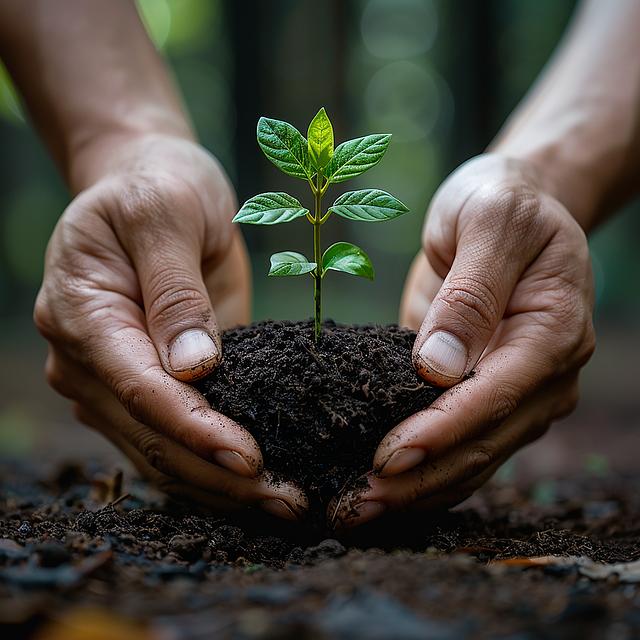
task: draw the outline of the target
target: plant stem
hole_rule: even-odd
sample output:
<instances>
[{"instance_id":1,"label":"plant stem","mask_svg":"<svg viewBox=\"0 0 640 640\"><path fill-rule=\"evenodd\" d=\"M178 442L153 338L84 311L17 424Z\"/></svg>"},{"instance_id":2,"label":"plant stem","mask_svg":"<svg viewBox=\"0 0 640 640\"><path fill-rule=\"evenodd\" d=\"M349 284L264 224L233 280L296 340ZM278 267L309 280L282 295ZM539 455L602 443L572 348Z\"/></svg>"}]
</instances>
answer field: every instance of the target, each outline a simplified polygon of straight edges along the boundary
<instances>
[{"instance_id":1,"label":"plant stem","mask_svg":"<svg viewBox=\"0 0 640 640\"><path fill-rule=\"evenodd\" d=\"M322 216L322 198L323 194L321 190L322 177L319 171L316 176L315 203L315 207L313 227L314 245L314 260L316 267L314 274L314 301L315 305L314 324L314 336L317 344L321 334L322 310L322 278L323 274L322 267L322 260L320 240L320 232Z\"/></svg>"}]
</instances>

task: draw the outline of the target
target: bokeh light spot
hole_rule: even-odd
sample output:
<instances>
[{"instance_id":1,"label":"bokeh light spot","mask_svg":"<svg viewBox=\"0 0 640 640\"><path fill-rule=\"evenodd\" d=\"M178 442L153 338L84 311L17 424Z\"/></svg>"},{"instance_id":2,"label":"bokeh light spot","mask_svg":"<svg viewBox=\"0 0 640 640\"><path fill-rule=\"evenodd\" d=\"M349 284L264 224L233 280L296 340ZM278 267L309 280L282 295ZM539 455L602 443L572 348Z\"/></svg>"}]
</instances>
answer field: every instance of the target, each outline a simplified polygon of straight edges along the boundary
<instances>
[{"instance_id":1,"label":"bokeh light spot","mask_svg":"<svg viewBox=\"0 0 640 640\"><path fill-rule=\"evenodd\" d=\"M432 0L369 0L362 14L361 23L361 34L365 46L372 55L388 59L400 59L423 54L430 49L434 42L438 31L437 13Z\"/></svg>"},{"instance_id":2,"label":"bokeh light spot","mask_svg":"<svg viewBox=\"0 0 640 640\"><path fill-rule=\"evenodd\" d=\"M393 132L396 141L414 141L427 137L437 122L443 102L443 93L444 81L431 69L411 61L396 61L383 66L372 77L365 91L365 105L369 122L377 130Z\"/></svg>"}]
</instances>

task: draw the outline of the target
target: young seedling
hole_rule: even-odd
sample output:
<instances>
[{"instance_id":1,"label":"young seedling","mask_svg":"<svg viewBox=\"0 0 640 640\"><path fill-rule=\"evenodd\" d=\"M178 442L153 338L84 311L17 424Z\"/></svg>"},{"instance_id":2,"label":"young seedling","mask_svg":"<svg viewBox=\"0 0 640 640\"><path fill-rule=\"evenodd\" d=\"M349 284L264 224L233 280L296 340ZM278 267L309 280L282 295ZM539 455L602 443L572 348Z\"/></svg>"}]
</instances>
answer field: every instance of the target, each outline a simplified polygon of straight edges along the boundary
<instances>
[{"instance_id":1,"label":"young seedling","mask_svg":"<svg viewBox=\"0 0 640 640\"><path fill-rule=\"evenodd\" d=\"M368 222L388 221L409 211L405 205L387 192L377 189L367 189L347 192L337 198L327 210L323 212L323 200L329 185L346 181L363 173L377 164L386 152L392 134L374 134L344 142L334 149L333 127L323 107L309 124L307 139L293 126L283 121L260 117L257 129L258 144L268 159L286 174L307 181L314 198L314 215L295 198L283 192L271 192L257 195L245 202L232 221L241 223L270 225L288 222L303 216L313 225L313 261L308 260L303 254L293 251L284 251L272 255L269 276L296 276L310 274L314 283L314 333L316 341L320 338L322 315L322 282L327 271L333 270L364 277L373 280L374 270L370 259L362 249L348 242L336 242L322 254L320 231L332 212L347 219Z\"/></svg>"}]
</instances>

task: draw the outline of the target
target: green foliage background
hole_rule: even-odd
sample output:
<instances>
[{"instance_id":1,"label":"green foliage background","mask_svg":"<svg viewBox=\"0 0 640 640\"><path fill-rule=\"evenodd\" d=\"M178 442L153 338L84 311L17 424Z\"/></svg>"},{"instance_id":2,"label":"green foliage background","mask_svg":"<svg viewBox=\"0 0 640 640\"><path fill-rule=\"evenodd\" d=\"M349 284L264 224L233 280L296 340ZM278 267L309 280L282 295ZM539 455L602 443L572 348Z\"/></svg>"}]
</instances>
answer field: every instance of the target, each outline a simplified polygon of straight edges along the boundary
<instances>
[{"instance_id":1,"label":"green foliage background","mask_svg":"<svg viewBox=\"0 0 640 640\"><path fill-rule=\"evenodd\" d=\"M327 107L338 141L377 131L391 131L395 136L383 163L354 182L349 189L376 187L392 192L410 207L411 213L383 226L358 224L342 219L325 226L324 245L343 239L364 247L378 268L375 283L336 275L326 287L325 316L345 322L395 322L403 280L419 242L425 209L437 186L459 163L483 150L543 67L563 31L574 7L573 0L330 0L276 0L249 2L230 0L139 0L140 9L154 42L170 62L203 144L221 160L237 187L240 202L261 191L290 191L307 206L312 204L303 184L294 186L263 157L255 142L255 124L260 114L287 120L302 130L321 105ZM27 434L31 408L17 398L42 382L43 345L31 324L31 309L41 278L44 251L48 237L69 198L57 172L24 117L5 70L0 68L0 353L0 447L4 425L12 425L13 447L17 430ZM638 244L640 221L637 208L631 207L591 238L598 287L597 325L623 330L637 325L640 303ZM243 228L254 262L254 317L303 318L313 314L307 284L300 279L284 282L267 276L270 254L284 247L310 254L310 239L305 223L294 222L271 234L261 229Z\"/></svg>"},{"instance_id":2,"label":"green foliage background","mask_svg":"<svg viewBox=\"0 0 640 640\"><path fill-rule=\"evenodd\" d=\"M393 322L396 316L403 278L418 245L424 210L437 185L458 163L482 150L541 69L561 34L574 6L571 0L495 0L487 3L426 0L354 0L324 3L320 13L311 0L251 4L254 11L220 0L140 0L139 6L152 37L171 64L203 143L219 157L239 189L239 201L261 190L286 190L285 180L262 157L252 139L255 123L252 113L285 119L302 128L323 103L334 121L338 140L377 131L393 131L394 139L384 163L361 178L356 188L376 186L397 194L413 211L384 229L339 222L325 240L348 239L368 249L375 264L383 265L374 285L337 278L327 287L326 314L346 322ZM68 200L63 184L26 121L4 68L0 72L0 205L0 313L9 332L24 330L41 276L44 250L48 236ZM639 269L635 255L640 221L632 210L595 235L592 241L599 296L598 319L618 322L635 317L640 308L640 295L633 295ZM282 238L245 228L255 265L255 317L302 318L311 314L303 283L269 282L265 276L269 254L282 245ZM286 228L288 247L308 250L303 224ZM239 34L258 35L249 48L254 59L248 65L238 53ZM311 28L318 37L307 37Z\"/></svg>"}]
</instances>

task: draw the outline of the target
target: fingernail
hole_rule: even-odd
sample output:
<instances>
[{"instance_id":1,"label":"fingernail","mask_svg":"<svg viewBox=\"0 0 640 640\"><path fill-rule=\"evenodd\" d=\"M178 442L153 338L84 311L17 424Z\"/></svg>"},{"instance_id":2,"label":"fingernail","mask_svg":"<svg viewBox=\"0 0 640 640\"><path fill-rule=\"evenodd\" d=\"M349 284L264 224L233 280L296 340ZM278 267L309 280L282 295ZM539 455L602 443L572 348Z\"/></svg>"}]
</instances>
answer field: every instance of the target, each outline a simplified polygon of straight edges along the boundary
<instances>
[{"instance_id":1,"label":"fingernail","mask_svg":"<svg viewBox=\"0 0 640 640\"><path fill-rule=\"evenodd\" d=\"M339 527L348 528L363 524L377 518L385 512L387 508L384 503L376 501L364 501L350 508L346 515L342 518L339 518Z\"/></svg>"},{"instance_id":2,"label":"fingernail","mask_svg":"<svg viewBox=\"0 0 640 640\"><path fill-rule=\"evenodd\" d=\"M267 499L263 500L259 503L259 507L263 510L279 518L297 522L298 517L295 511L282 499L272 498L274 499Z\"/></svg>"},{"instance_id":3,"label":"fingernail","mask_svg":"<svg viewBox=\"0 0 640 640\"><path fill-rule=\"evenodd\" d=\"M169 353L168 357L170 366L173 370L178 372L196 368L206 363L219 357L219 350L214 340L204 331L200 329L189 329L180 334L174 339L169 348Z\"/></svg>"},{"instance_id":4,"label":"fingernail","mask_svg":"<svg viewBox=\"0 0 640 640\"><path fill-rule=\"evenodd\" d=\"M459 378L464 375L468 358L468 353L464 344L455 336L447 332L442 331L438 331L430 335L419 351L419 356L429 368L442 375L452 378Z\"/></svg>"},{"instance_id":5,"label":"fingernail","mask_svg":"<svg viewBox=\"0 0 640 640\"><path fill-rule=\"evenodd\" d=\"M426 455L423 449L415 447L397 449L387 460L377 474L381 477L393 476L402 473L415 467L423 461Z\"/></svg>"},{"instance_id":6,"label":"fingernail","mask_svg":"<svg viewBox=\"0 0 640 640\"><path fill-rule=\"evenodd\" d=\"M244 457L238 452L230 450L218 450L213 453L213 461L217 464L239 475L250 478L255 477L256 473L254 469Z\"/></svg>"}]
</instances>

